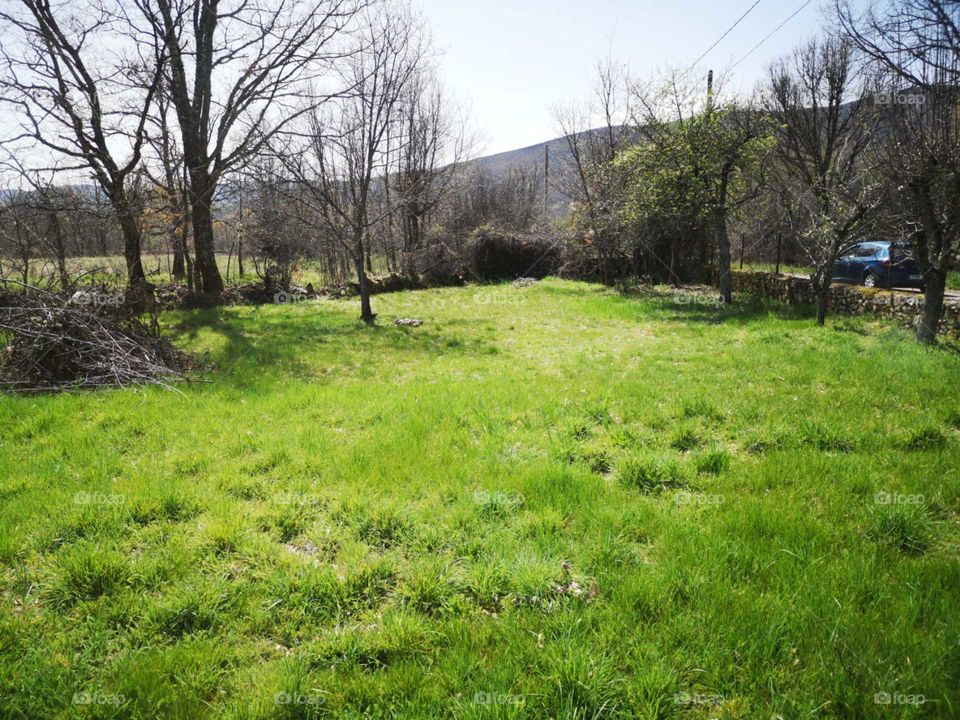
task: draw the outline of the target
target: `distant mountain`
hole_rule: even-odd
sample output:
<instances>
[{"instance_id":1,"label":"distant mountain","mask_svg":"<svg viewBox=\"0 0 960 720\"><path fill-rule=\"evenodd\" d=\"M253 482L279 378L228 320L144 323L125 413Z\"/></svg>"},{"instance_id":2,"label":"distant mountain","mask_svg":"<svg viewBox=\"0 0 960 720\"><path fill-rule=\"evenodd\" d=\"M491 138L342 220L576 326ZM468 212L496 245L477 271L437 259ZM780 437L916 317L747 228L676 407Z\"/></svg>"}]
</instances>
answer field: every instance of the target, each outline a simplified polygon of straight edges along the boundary
<instances>
[{"instance_id":1,"label":"distant mountain","mask_svg":"<svg viewBox=\"0 0 960 720\"><path fill-rule=\"evenodd\" d=\"M569 158L570 154L566 139L562 137L526 147L477 158L471 163L496 175L505 174L518 167L544 167L545 149L549 147L551 165L565 161Z\"/></svg>"},{"instance_id":2,"label":"distant mountain","mask_svg":"<svg viewBox=\"0 0 960 720\"><path fill-rule=\"evenodd\" d=\"M558 137L542 143L477 158L467 164L498 177L507 174L517 168L537 168L542 172L545 161L545 151L549 147L549 165L551 184L548 197L552 216L563 217L569 212L569 199L554 186L559 172L571 161L571 154L566 137ZM597 133L606 132L606 129L596 128L588 132Z\"/></svg>"}]
</instances>

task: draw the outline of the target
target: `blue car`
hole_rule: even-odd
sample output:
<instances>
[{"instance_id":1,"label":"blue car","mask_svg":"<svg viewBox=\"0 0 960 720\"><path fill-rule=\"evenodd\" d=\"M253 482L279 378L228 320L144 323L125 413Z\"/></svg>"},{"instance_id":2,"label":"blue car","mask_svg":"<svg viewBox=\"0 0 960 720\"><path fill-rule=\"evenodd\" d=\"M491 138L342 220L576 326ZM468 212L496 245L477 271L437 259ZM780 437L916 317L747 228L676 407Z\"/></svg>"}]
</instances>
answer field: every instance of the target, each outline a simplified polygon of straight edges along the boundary
<instances>
[{"instance_id":1,"label":"blue car","mask_svg":"<svg viewBox=\"0 0 960 720\"><path fill-rule=\"evenodd\" d=\"M907 244L876 240L871 240L848 246L841 250L833 269L833 280L843 282L858 284L868 287L899 287L924 289L923 275L912 253L912 247Z\"/></svg>"}]
</instances>

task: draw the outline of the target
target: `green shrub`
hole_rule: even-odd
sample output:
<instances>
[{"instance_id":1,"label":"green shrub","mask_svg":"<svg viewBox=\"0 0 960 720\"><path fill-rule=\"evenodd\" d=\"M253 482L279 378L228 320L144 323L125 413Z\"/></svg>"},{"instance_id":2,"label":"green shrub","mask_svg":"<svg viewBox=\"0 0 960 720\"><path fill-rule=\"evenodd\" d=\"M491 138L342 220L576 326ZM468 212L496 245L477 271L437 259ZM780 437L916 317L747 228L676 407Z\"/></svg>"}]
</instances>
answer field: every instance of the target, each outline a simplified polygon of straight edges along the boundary
<instances>
[{"instance_id":1,"label":"green shrub","mask_svg":"<svg viewBox=\"0 0 960 720\"><path fill-rule=\"evenodd\" d=\"M503 280L511 280L524 276L531 276L541 278L556 271L559 264L560 252L558 245L545 237L528 234L524 235L505 232L495 228L485 226L475 230L469 240L468 249L471 270L475 276L488 281Z\"/></svg>"}]
</instances>

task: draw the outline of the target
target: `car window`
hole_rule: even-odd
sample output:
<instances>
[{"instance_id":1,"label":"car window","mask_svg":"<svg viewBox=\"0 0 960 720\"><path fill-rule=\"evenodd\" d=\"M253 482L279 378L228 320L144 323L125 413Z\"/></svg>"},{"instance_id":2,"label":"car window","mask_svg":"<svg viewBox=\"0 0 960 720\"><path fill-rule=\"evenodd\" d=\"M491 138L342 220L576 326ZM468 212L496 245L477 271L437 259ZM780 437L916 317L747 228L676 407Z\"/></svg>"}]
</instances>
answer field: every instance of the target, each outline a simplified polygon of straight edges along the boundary
<instances>
[{"instance_id":1,"label":"car window","mask_svg":"<svg viewBox=\"0 0 960 720\"><path fill-rule=\"evenodd\" d=\"M857 247L855 254L856 257L861 258L870 258L875 257L877 248L875 245L862 245Z\"/></svg>"},{"instance_id":2,"label":"car window","mask_svg":"<svg viewBox=\"0 0 960 720\"><path fill-rule=\"evenodd\" d=\"M845 248L840 251L839 256L841 257L845 257L853 255L855 251L858 246L854 245Z\"/></svg>"}]
</instances>

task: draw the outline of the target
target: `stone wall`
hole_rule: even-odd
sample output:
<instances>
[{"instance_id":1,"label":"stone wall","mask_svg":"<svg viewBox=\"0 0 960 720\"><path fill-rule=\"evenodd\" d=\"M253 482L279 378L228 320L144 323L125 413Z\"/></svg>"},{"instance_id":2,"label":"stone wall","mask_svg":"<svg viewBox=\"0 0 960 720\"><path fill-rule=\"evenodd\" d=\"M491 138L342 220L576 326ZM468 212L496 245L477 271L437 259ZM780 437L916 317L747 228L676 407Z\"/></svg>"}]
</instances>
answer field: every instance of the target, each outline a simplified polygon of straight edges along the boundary
<instances>
[{"instance_id":1,"label":"stone wall","mask_svg":"<svg viewBox=\"0 0 960 720\"><path fill-rule=\"evenodd\" d=\"M871 314L892 319L906 326L915 327L919 321L924 301L922 294L859 287L846 285L833 285L829 292L829 313L854 314ZM783 275L777 276L770 273L736 271L732 273L734 291L756 294L790 304L815 304L815 298L810 278ZM947 302L940 325L940 333L960 337L960 304Z\"/></svg>"}]
</instances>

